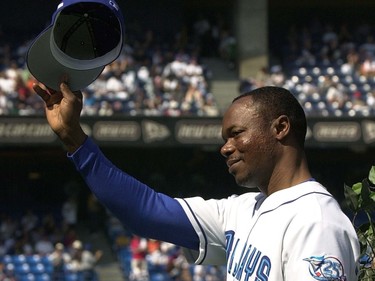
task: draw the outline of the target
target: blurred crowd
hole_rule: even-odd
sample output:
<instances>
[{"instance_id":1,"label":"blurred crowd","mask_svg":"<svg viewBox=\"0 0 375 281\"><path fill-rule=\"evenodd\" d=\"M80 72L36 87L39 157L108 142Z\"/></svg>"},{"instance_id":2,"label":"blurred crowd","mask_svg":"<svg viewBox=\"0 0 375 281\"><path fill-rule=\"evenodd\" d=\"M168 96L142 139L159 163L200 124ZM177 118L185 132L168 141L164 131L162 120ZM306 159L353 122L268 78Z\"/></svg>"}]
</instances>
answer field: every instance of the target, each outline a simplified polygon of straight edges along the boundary
<instances>
[{"instance_id":1,"label":"blurred crowd","mask_svg":"<svg viewBox=\"0 0 375 281\"><path fill-rule=\"evenodd\" d=\"M85 107L82 114L89 116L139 115L144 116L217 116L221 113L211 89L212 70L207 68L202 61L203 57L211 56L226 61L228 67L234 69L236 65L236 40L231 31L220 21L210 21L204 17L196 20L189 32L185 26L168 41L160 38L150 30L142 30L129 35L120 57L106 68L96 81L83 90ZM309 116L368 116L375 113L375 33L374 26L364 23L350 26L340 23L335 24L314 18L304 25L291 25L285 34L276 34L271 36L281 37L277 51L273 50L274 46L270 46L272 65L262 67L255 76L242 79L239 83L239 92L265 85L274 85L286 87L294 92ZM31 88L35 80L26 69L24 60L31 39L20 45L11 47L5 44L0 47L0 115L36 115L43 114L43 104L33 92Z\"/></svg>"},{"instance_id":2,"label":"blurred crowd","mask_svg":"<svg viewBox=\"0 0 375 281\"><path fill-rule=\"evenodd\" d=\"M132 24L128 25L125 44L122 52L118 59L106 67L102 74L95 82L83 90L85 106L82 114L92 116L133 115L142 115L177 116L184 115L207 116L216 116L220 114L214 95L210 90L211 71L201 62L202 56L214 56L223 58L229 65L233 65L235 54L235 40L224 21L219 16L212 21L204 17L197 18L190 28L183 26L180 31L166 38L161 38L151 30L142 27L132 28ZM0 33L0 115L13 115L28 116L43 114L43 104L31 89L35 80L26 68L25 61L26 54L33 38L29 38L23 42L9 43Z\"/></svg>"},{"instance_id":3,"label":"blurred crowd","mask_svg":"<svg viewBox=\"0 0 375 281\"><path fill-rule=\"evenodd\" d=\"M330 22L322 21L318 18L313 18L306 25L291 25L286 34L276 35L282 37L279 41L282 47L272 53L277 54L278 63L271 66L260 69L257 75L242 80L240 84L240 92L264 85L273 85L282 86L291 90L303 106L308 116L319 116L323 117L330 116L340 117L345 116L370 116L375 114L375 74L374 70L375 62L375 26L367 23L362 23L349 25L342 23L335 24Z\"/></svg>"},{"instance_id":4,"label":"blurred crowd","mask_svg":"<svg viewBox=\"0 0 375 281\"><path fill-rule=\"evenodd\" d=\"M181 51L177 53L163 53L157 50L152 55L152 62L146 61L137 61L134 57L134 50L129 47L124 52L116 61L106 67L102 74L93 83L83 90L85 107L83 114L93 116L110 116L118 114L127 115L152 115L175 116L186 115L215 116L219 114L213 94L209 91L209 83L205 67L199 63L197 56ZM7 68L0 73L0 115L13 115L28 116L43 114L43 104L33 91L32 86L35 80L24 66L20 67L14 60Z\"/></svg>"},{"instance_id":5,"label":"blurred crowd","mask_svg":"<svg viewBox=\"0 0 375 281\"><path fill-rule=\"evenodd\" d=\"M92 249L90 244L81 240L76 230L77 219L72 219L72 212L76 213L75 206L71 205L71 201L67 201L63 206L60 214L56 214L49 212L38 215L31 209L27 210L19 217L3 212L1 216L0 233L0 260L1 268L0 275L3 280L43 280L36 277L39 277L46 281L50 280L61 281L67 280L68 275L76 277L80 281L93 281L98 280L97 274L95 270L95 266L102 256L102 251Z\"/></svg>"},{"instance_id":6,"label":"blurred crowd","mask_svg":"<svg viewBox=\"0 0 375 281\"><path fill-rule=\"evenodd\" d=\"M159 279L166 281L178 280L183 281L217 281L225 280L225 267L213 266L193 265L187 261L185 256L180 248L172 244L144 238L133 236L130 241L131 259L131 271L129 277L130 280L135 281L146 281L150 280L155 281Z\"/></svg>"},{"instance_id":7,"label":"blurred crowd","mask_svg":"<svg viewBox=\"0 0 375 281\"><path fill-rule=\"evenodd\" d=\"M0 280L13 281L100 281L96 266L103 256L103 251L95 248L77 233L76 223L83 223L76 220L77 207L76 202L70 198L62 205L61 214L44 213L39 215L30 208L19 217L3 212L0 222ZM152 239L140 237L127 231L117 218L106 212L105 221L105 227L90 229L92 234L104 231L107 235L109 244L117 258L118 264L124 280L135 281L218 281L225 280L225 266L209 266L195 265L188 262L181 248L173 244Z\"/></svg>"},{"instance_id":8,"label":"blurred crowd","mask_svg":"<svg viewBox=\"0 0 375 281\"><path fill-rule=\"evenodd\" d=\"M108 232L112 242L114 252L117 253L118 258L125 280L136 281L220 281L225 280L226 276L225 266L210 266L196 265L188 262L182 248L170 243L141 237L127 232L115 217L109 216L108 225Z\"/></svg>"},{"instance_id":9,"label":"blurred crowd","mask_svg":"<svg viewBox=\"0 0 375 281\"><path fill-rule=\"evenodd\" d=\"M148 67L145 65L137 65L131 55L125 55L106 67L103 73L89 86L83 91L84 97L84 115L95 116L95 115L104 116L123 115L168 116L195 115L202 116L216 116L219 114L213 94L209 90L206 69L198 62L198 58L187 53L181 52L177 54L171 54L171 58L164 62L165 59L160 52L153 53L153 61L152 66Z\"/></svg>"}]
</instances>

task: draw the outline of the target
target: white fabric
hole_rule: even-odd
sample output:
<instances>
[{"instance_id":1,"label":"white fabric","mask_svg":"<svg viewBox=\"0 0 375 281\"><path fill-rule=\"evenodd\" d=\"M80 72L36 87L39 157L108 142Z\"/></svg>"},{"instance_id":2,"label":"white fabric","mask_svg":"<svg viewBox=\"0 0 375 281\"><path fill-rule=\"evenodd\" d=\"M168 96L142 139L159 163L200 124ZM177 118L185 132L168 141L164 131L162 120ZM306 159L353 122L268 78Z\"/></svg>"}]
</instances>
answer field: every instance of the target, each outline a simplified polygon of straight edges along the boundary
<instances>
[{"instance_id":1,"label":"white fabric","mask_svg":"<svg viewBox=\"0 0 375 281\"><path fill-rule=\"evenodd\" d=\"M337 202L328 192L325 188L318 183L310 181L274 193L267 198L261 193L250 192L239 196L232 196L226 199L216 200L212 199L206 201L199 197L184 199L178 199L194 227L200 239L200 250L195 264L227 264L227 280L266 280L270 281L303 280L328 280L353 281L357 280L356 271L359 249L356 233L350 221L340 208ZM322 266L316 268L317 263Z\"/></svg>"}]
</instances>

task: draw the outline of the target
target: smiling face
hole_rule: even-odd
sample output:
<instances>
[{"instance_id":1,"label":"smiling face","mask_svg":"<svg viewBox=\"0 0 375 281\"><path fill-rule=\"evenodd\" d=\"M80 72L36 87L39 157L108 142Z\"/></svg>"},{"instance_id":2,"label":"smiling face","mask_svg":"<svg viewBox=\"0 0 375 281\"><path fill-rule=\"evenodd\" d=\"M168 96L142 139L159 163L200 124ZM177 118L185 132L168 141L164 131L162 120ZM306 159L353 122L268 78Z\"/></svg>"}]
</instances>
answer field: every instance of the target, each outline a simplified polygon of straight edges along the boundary
<instances>
[{"instance_id":1,"label":"smiling face","mask_svg":"<svg viewBox=\"0 0 375 281\"><path fill-rule=\"evenodd\" d=\"M245 96L235 101L228 109L223 118L222 134L225 142L221 149L221 153L226 159L229 173L233 175L238 185L246 187L257 187L263 191L268 185L274 169L277 152L277 141L272 132L271 120L265 120L254 103L251 96Z\"/></svg>"}]
</instances>

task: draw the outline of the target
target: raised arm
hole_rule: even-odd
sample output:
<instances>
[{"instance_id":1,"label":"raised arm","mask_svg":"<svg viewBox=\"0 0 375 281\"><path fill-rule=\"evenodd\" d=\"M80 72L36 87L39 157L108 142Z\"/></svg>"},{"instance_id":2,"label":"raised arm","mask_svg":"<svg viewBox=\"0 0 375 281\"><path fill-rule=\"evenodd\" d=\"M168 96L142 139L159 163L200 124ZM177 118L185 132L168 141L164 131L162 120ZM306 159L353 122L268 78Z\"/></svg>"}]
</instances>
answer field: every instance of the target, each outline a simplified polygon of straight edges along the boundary
<instances>
[{"instance_id":1,"label":"raised arm","mask_svg":"<svg viewBox=\"0 0 375 281\"><path fill-rule=\"evenodd\" d=\"M194 229L178 201L164 194L158 193L146 185L140 182L116 167L106 158L94 142L83 132L79 121L82 108L82 92L72 92L64 82L62 84L59 92L47 89L40 84L34 85L34 90L46 102L46 117L52 129L58 136L69 152L68 156L74 163L76 168L81 174L91 191L97 196L98 200L120 219L127 228L139 235L173 243L191 249L198 249L199 239Z\"/></svg>"}]
</instances>

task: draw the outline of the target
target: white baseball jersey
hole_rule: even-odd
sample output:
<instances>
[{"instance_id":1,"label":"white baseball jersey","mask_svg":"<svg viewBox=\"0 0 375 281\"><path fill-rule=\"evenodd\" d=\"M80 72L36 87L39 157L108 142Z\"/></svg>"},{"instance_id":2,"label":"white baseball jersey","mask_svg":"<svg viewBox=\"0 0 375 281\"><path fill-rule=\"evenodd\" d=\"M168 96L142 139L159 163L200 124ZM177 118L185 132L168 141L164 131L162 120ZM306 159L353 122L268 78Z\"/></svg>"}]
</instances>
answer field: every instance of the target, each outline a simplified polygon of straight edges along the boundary
<instances>
[{"instance_id":1,"label":"white baseball jersey","mask_svg":"<svg viewBox=\"0 0 375 281\"><path fill-rule=\"evenodd\" d=\"M340 208L337 202L323 186L314 181L308 181L277 192L266 197L261 193L250 192L239 196L232 196L226 199L216 200L205 200L199 197L181 199L177 199L180 203L194 227L200 239L200 249L195 258L195 264L227 264L227 280L262 281L289 281L328 280L353 281L357 280L357 263L359 256L359 245L356 233L350 221Z\"/></svg>"}]
</instances>

